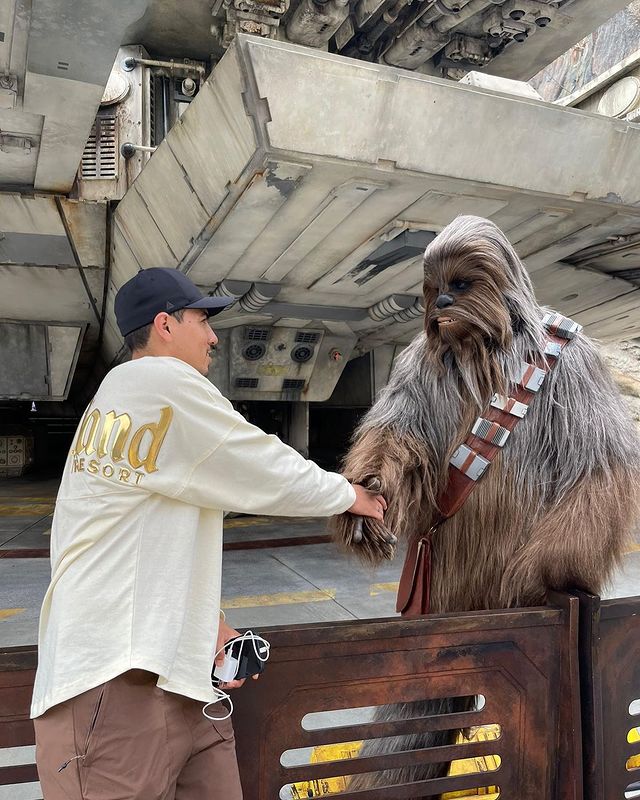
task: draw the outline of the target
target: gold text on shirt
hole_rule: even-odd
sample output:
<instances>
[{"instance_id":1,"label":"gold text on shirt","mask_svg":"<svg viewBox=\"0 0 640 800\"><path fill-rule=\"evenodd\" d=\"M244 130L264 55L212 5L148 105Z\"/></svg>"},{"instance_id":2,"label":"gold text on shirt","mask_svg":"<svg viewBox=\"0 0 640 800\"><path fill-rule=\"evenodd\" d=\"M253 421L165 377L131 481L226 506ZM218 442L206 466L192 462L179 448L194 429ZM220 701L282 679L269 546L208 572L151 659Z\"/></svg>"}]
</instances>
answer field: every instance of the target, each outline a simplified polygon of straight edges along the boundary
<instances>
[{"instance_id":1,"label":"gold text on shirt","mask_svg":"<svg viewBox=\"0 0 640 800\"><path fill-rule=\"evenodd\" d=\"M90 456L95 455L98 460L108 455L113 462L118 463L126 459L133 470L144 469L148 474L157 471L156 461L173 417L173 410L169 405L161 409L158 422L147 422L134 431L129 442L132 425L131 416L126 413L117 414L112 410L104 414L97 408L87 412L81 422L72 452L74 460L83 455Z\"/></svg>"}]
</instances>

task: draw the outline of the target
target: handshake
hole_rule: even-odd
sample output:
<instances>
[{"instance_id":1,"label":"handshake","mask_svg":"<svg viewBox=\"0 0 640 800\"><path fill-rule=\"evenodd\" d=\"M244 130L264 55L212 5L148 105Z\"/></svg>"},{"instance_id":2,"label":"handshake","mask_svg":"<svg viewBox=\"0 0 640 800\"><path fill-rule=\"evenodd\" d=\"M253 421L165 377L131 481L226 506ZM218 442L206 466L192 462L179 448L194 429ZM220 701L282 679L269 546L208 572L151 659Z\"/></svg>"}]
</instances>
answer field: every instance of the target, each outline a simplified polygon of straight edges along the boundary
<instances>
[{"instance_id":1,"label":"handshake","mask_svg":"<svg viewBox=\"0 0 640 800\"><path fill-rule=\"evenodd\" d=\"M393 559L398 538L384 526L384 513L387 509L387 504L381 493L381 481L374 476L368 480L366 486L355 484L356 500L346 513L334 518L331 524L334 536L338 543L350 549L354 549L363 560L376 563L384 559Z\"/></svg>"}]
</instances>

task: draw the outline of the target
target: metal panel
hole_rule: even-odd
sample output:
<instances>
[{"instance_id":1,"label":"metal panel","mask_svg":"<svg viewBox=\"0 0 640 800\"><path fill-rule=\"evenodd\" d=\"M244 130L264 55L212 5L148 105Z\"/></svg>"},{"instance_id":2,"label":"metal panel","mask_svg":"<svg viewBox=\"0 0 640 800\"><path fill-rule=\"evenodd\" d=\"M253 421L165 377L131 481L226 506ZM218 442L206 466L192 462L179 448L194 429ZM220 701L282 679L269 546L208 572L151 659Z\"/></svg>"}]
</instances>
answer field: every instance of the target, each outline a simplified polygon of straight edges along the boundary
<instances>
[{"instance_id":1,"label":"metal panel","mask_svg":"<svg viewBox=\"0 0 640 800\"><path fill-rule=\"evenodd\" d=\"M274 216L296 190L312 166L287 162L268 162L264 171L256 174L237 202L232 215L227 216L189 271L189 276L196 282L210 283L213 275L223 279L234 272L241 272L244 280L253 280L261 277L264 269L249 258L241 269L234 271L234 266L271 221Z\"/></svg>"},{"instance_id":2,"label":"metal panel","mask_svg":"<svg viewBox=\"0 0 640 800\"><path fill-rule=\"evenodd\" d=\"M109 14L104 14L104 4L97 0L75 0L72 15L65 0L41 0L33 6L29 39L28 60L24 92L24 110L45 116L34 186L38 188L66 193L70 190L114 60L125 29L145 11L148 0L117 0L109 4Z\"/></svg>"},{"instance_id":3,"label":"metal panel","mask_svg":"<svg viewBox=\"0 0 640 800\"><path fill-rule=\"evenodd\" d=\"M236 183L258 144L254 125L243 104L244 85L241 72L237 68L237 55L232 48L216 66L216 80L208 79L201 88L198 95L165 140L182 166L201 202L211 215L215 212L228 193L228 183Z\"/></svg>"},{"instance_id":4,"label":"metal panel","mask_svg":"<svg viewBox=\"0 0 640 800\"><path fill-rule=\"evenodd\" d=\"M144 268L161 266L166 267L177 267L178 259L156 224L148 208L139 194L134 183L121 203L126 203L126 212L122 213L119 206L118 210L114 216L114 227L119 228L136 260Z\"/></svg>"},{"instance_id":5,"label":"metal panel","mask_svg":"<svg viewBox=\"0 0 640 800\"><path fill-rule=\"evenodd\" d=\"M0 359L0 398L7 399L15 398L49 397L48 373L49 371L47 353L48 346L45 327L41 325L0 322L0 341L2 341L2 351Z\"/></svg>"},{"instance_id":6,"label":"metal panel","mask_svg":"<svg viewBox=\"0 0 640 800\"><path fill-rule=\"evenodd\" d=\"M49 325L46 330L50 349L50 393L52 399L66 399L79 353L83 327L55 326Z\"/></svg>"},{"instance_id":7,"label":"metal panel","mask_svg":"<svg viewBox=\"0 0 640 800\"><path fill-rule=\"evenodd\" d=\"M183 259L211 216L206 212L183 170L168 147L160 147L152 157L154 169L143 170L136 180L134 189L140 196L149 213L179 262ZM171 202L167 203L167 186L171 186Z\"/></svg>"},{"instance_id":8,"label":"metal panel","mask_svg":"<svg viewBox=\"0 0 640 800\"><path fill-rule=\"evenodd\" d=\"M629 339L640 336L640 288L613 300L603 303L576 315L576 321L583 325L588 335L607 341L613 341L623 339Z\"/></svg>"},{"instance_id":9,"label":"metal panel","mask_svg":"<svg viewBox=\"0 0 640 800\"><path fill-rule=\"evenodd\" d=\"M250 58L256 83L255 96L268 98L271 119L267 127L271 147L307 153L321 152L326 156L370 163L387 162L401 168L501 186L505 184L504 130L518 131L518 150L524 156L510 161L508 184L521 189L569 197L577 190L586 198L630 204L640 201L640 191L633 177L640 166L640 155L631 143L640 138L640 131L631 125L537 101L510 97L399 70L386 69L264 40L241 39L241 47ZM332 96L332 123L330 127L308 125L327 96ZM598 148L590 153L589 170L585 170L575 131L580 127L580 141L598 141ZM483 158L479 158L472 142L473 131L482 131ZM614 169L620 158L626 162L625 170ZM288 76L295 72L300 78L293 86ZM536 152L535 158L523 157L530 152ZM552 165L564 163L561 172ZM540 129L547 131L544 137L537 135ZM579 188L575 179L580 174Z\"/></svg>"},{"instance_id":10,"label":"metal panel","mask_svg":"<svg viewBox=\"0 0 640 800\"><path fill-rule=\"evenodd\" d=\"M579 593L581 606L580 613L582 701L585 763L585 800L617 800L624 797L629 785L638 780L638 769L627 766L628 759L640 756L640 742L631 743L629 735L633 727L640 727L638 702L640 694L640 597L603 601L585 593ZM632 711L634 700L637 707Z\"/></svg>"},{"instance_id":11,"label":"metal panel","mask_svg":"<svg viewBox=\"0 0 640 800\"><path fill-rule=\"evenodd\" d=\"M311 250L334 231L337 225L362 204L378 188L378 184L355 179L335 188L321 202L308 221L303 226L299 234L268 269L263 276L265 280L279 281L286 277ZM297 275L292 275L292 282L298 283Z\"/></svg>"},{"instance_id":12,"label":"metal panel","mask_svg":"<svg viewBox=\"0 0 640 800\"><path fill-rule=\"evenodd\" d=\"M0 211L1 229L3 233L9 232L29 234L64 236L65 232L57 210L54 198L41 196L32 197L19 195L14 193L0 193Z\"/></svg>"},{"instance_id":13,"label":"metal panel","mask_svg":"<svg viewBox=\"0 0 640 800\"><path fill-rule=\"evenodd\" d=\"M570 317L606 302L620 298L636 289L632 284L598 272L585 270L578 270L570 265L559 263L535 272L532 276L537 299L541 304L550 305L563 314Z\"/></svg>"},{"instance_id":14,"label":"metal panel","mask_svg":"<svg viewBox=\"0 0 640 800\"><path fill-rule=\"evenodd\" d=\"M104 267L105 263L107 230L107 204L103 202L85 202L63 198L58 198L60 210L63 214L80 263L84 266L93 267Z\"/></svg>"},{"instance_id":15,"label":"metal panel","mask_svg":"<svg viewBox=\"0 0 640 800\"><path fill-rule=\"evenodd\" d=\"M498 754L502 760L498 774L464 775L410 784L405 782L370 793L373 799L423 796L499 783L502 797L532 800L573 797L574 772L556 773L557 758L572 759L557 731L559 708L571 704L570 666L565 657L576 622L575 605L571 611L541 610L453 615L415 620L381 620L364 623L320 624L264 630L273 647L270 662L258 685L247 686L237 699L234 717L240 767L245 794L253 800L271 800L281 795L281 788L296 781L310 781L413 764L417 765L483 754ZM481 745L454 745L435 752L427 749L396 751L382 756L289 766L282 754L290 749L488 723L501 724L501 739ZM483 709L444 718L433 717L379 722L355 722L337 727L308 727L302 720L309 713L481 693L486 699ZM356 800L347 788L339 797Z\"/></svg>"},{"instance_id":16,"label":"metal panel","mask_svg":"<svg viewBox=\"0 0 640 800\"><path fill-rule=\"evenodd\" d=\"M39 115L27 114L17 110L10 110L0 109L0 157L2 161L2 170L0 176L0 182L5 185L18 186L32 186L34 179L39 151L39 146L43 120Z\"/></svg>"},{"instance_id":17,"label":"metal panel","mask_svg":"<svg viewBox=\"0 0 640 800\"><path fill-rule=\"evenodd\" d=\"M43 265L54 264L62 266L71 266L75 264L74 256L66 235L60 236L16 233L6 232L0 242L0 262L7 264L26 264Z\"/></svg>"},{"instance_id":18,"label":"metal panel","mask_svg":"<svg viewBox=\"0 0 640 800\"><path fill-rule=\"evenodd\" d=\"M86 291L77 269L68 267L61 269L49 267L0 265L0 318L32 321L78 323L83 322L94 323L95 319ZM95 272L99 276L97 281L100 286L105 276L102 269L85 270L85 275Z\"/></svg>"}]
</instances>

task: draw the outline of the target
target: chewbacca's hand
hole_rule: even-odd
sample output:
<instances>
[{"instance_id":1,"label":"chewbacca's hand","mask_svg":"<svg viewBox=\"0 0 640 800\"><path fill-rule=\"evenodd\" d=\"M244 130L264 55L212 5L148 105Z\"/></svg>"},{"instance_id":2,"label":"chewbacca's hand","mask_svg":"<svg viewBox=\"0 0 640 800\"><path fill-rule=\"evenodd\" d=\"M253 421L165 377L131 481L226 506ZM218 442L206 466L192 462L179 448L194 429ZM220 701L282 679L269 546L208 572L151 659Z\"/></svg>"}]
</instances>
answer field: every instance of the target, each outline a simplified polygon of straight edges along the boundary
<instances>
[{"instance_id":1,"label":"chewbacca's hand","mask_svg":"<svg viewBox=\"0 0 640 800\"><path fill-rule=\"evenodd\" d=\"M395 555L397 539L395 535L386 528L382 522L372 518L356 516L347 512L332 519L331 526L333 530L334 537L339 544L352 550L362 559L369 562L377 563L385 559L392 560ZM380 494L381 484L378 478L371 478L367 483L365 488L372 494Z\"/></svg>"}]
</instances>

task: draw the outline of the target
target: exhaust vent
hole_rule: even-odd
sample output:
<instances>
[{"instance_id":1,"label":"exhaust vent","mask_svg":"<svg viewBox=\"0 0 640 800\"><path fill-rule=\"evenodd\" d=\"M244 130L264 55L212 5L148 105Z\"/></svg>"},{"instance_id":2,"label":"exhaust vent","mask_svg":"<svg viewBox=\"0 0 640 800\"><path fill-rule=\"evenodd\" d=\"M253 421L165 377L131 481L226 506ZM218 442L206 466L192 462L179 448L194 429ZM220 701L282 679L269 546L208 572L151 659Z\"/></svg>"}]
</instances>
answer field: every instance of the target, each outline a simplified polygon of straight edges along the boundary
<instances>
[{"instance_id":1,"label":"exhaust vent","mask_svg":"<svg viewBox=\"0 0 640 800\"><path fill-rule=\"evenodd\" d=\"M312 358L314 354L314 350L312 346L304 344L306 345L299 345L293 348L291 352L291 359L297 363L304 363L308 362Z\"/></svg>"},{"instance_id":2,"label":"exhaust vent","mask_svg":"<svg viewBox=\"0 0 640 800\"><path fill-rule=\"evenodd\" d=\"M269 333L269 329L265 328L254 328L250 327L245 329L245 339L252 341L267 341Z\"/></svg>"},{"instance_id":3,"label":"exhaust vent","mask_svg":"<svg viewBox=\"0 0 640 800\"><path fill-rule=\"evenodd\" d=\"M82 155L81 168L81 179L117 179L118 153L118 136L115 114L97 116Z\"/></svg>"},{"instance_id":4,"label":"exhaust vent","mask_svg":"<svg viewBox=\"0 0 640 800\"><path fill-rule=\"evenodd\" d=\"M303 331L297 331L295 337L295 343L304 343L313 344L317 343L319 339L319 335L317 332Z\"/></svg>"},{"instance_id":5,"label":"exhaust vent","mask_svg":"<svg viewBox=\"0 0 640 800\"><path fill-rule=\"evenodd\" d=\"M256 361L262 358L266 351L266 345L260 341L254 341L244 347L242 353L244 358L249 361Z\"/></svg>"},{"instance_id":6,"label":"exhaust vent","mask_svg":"<svg viewBox=\"0 0 640 800\"><path fill-rule=\"evenodd\" d=\"M305 386L305 380L299 379L283 379L282 390L285 391L301 391Z\"/></svg>"},{"instance_id":7,"label":"exhaust vent","mask_svg":"<svg viewBox=\"0 0 640 800\"><path fill-rule=\"evenodd\" d=\"M250 389L254 389L258 388L259 378L242 377L238 377L235 381L235 387L238 388Z\"/></svg>"}]
</instances>

